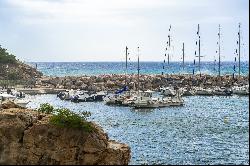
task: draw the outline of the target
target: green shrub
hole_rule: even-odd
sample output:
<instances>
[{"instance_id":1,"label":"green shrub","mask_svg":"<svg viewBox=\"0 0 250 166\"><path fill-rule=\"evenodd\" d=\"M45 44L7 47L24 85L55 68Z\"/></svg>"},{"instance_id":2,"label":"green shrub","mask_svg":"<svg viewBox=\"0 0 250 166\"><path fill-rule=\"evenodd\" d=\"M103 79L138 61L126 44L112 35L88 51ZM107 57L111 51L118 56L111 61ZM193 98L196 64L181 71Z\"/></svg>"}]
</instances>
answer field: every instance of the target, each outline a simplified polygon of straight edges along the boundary
<instances>
[{"instance_id":1,"label":"green shrub","mask_svg":"<svg viewBox=\"0 0 250 166\"><path fill-rule=\"evenodd\" d=\"M41 104L39 110L38 108L38 112L49 114L53 114L52 115L50 118L50 123L56 126L61 127L73 128L82 129L87 132L90 132L94 130L94 128L92 127L90 122L87 122L87 117L91 116L91 113L89 112L85 112L77 113L73 112L66 108L54 109L54 107L47 103L43 103L45 104Z\"/></svg>"},{"instance_id":2,"label":"green shrub","mask_svg":"<svg viewBox=\"0 0 250 166\"><path fill-rule=\"evenodd\" d=\"M53 114L54 112L54 107L48 103L43 103L45 104L41 104L39 110L38 108L38 112L48 114Z\"/></svg>"},{"instance_id":3,"label":"green shrub","mask_svg":"<svg viewBox=\"0 0 250 166\"><path fill-rule=\"evenodd\" d=\"M51 117L50 122L50 123L60 127L68 127L73 128L84 129L84 131L91 132L93 128L92 127L89 122L86 121L87 117L91 115L90 114L89 112L82 112L81 114L77 113L79 114L73 112L68 109L64 108L60 109L58 109L56 110L57 114L55 114Z\"/></svg>"}]
</instances>

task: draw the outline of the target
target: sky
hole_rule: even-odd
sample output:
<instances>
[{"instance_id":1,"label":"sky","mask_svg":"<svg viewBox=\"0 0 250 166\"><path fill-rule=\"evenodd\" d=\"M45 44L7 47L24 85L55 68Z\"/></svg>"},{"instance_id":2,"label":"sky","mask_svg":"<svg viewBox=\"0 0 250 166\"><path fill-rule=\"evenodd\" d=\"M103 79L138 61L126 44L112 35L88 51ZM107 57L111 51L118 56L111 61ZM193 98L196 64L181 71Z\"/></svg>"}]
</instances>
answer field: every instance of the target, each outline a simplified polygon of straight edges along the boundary
<instances>
[{"instance_id":1,"label":"sky","mask_svg":"<svg viewBox=\"0 0 250 166\"><path fill-rule=\"evenodd\" d=\"M219 58L217 53L216 55L218 36L218 26L221 25L221 57L222 61L233 61L235 56L235 49L237 48L238 30L238 24L241 23L241 60L249 61L249 0L0 0L0 45L6 48L20 60L28 62L65 62L88 61L125 61L125 47L127 46L129 50L129 57L132 61L136 61L138 54L137 47L140 47L139 55L141 61L163 61L169 33L169 27L171 24L171 29L170 33L172 46L170 56L170 61L180 61L182 56L182 43L185 42L185 61L193 61L195 57L194 53L197 48L195 44L197 37L197 25L200 24L201 48L201 61L212 61Z\"/></svg>"}]
</instances>

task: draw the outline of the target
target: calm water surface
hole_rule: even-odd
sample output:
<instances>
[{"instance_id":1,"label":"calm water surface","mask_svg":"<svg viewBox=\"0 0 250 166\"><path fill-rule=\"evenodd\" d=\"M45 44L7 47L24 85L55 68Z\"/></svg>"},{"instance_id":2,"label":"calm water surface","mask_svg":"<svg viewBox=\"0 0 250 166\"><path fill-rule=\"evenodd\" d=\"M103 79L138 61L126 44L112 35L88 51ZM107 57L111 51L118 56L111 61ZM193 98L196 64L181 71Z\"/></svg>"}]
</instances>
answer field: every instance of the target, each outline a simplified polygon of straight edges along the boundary
<instances>
[{"instance_id":1,"label":"calm water surface","mask_svg":"<svg viewBox=\"0 0 250 166\"><path fill-rule=\"evenodd\" d=\"M27 107L36 108L39 104L47 102L52 104L56 107L66 107L76 111L89 111L93 114L89 119L94 121L101 125L108 134L110 138L130 145L132 152L132 156L130 164L249 164L249 97L240 97L236 96L228 97L201 97L197 96L184 98L186 104L182 107L172 107L148 110L137 110L127 107L106 106L103 102L89 103L74 103L60 100L54 95L38 95L29 97L32 101Z\"/></svg>"}]
</instances>

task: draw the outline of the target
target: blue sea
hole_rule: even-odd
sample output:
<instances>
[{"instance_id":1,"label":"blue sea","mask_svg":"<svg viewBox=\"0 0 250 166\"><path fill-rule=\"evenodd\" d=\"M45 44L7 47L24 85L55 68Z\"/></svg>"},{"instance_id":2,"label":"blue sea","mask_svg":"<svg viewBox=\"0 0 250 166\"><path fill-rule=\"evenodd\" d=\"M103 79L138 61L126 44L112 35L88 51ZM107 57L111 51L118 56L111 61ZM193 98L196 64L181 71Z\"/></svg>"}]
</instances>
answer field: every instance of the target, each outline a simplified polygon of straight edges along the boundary
<instances>
[{"instance_id":1,"label":"blue sea","mask_svg":"<svg viewBox=\"0 0 250 166\"><path fill-rule=\"evenodd\" d=\"M114 74L125 74L125 62L35 62L31 62L27 63L33 66L37 65L38 70L49 76L72 76L91 75ZM160 74L163 72L166 74L192 74L194 69L194 73L197 74L200 72L203 74L218 75L218 63L210 62L201 62L201 71L198 70L198 66L193 64L193 62L186 62L183 70L182 62L170 62L170 64L165 64L163 71L163 62L140 62L140 74ZM238 64L236 64L235 72L234 68L235 62L221 62L221 74L223 75L227 74L231 75L234 73L238 74ZM241 75L249 75L249 62L241 62ZM133 73L137 73L137 62L129 62L127 72L131 74Z\"/></svg>"},{"instance_id":2,"label":"blue sea","mask_svg":"<svg viewBox=\"0 0 250 166\"><path fill-rule=\"evenodd\" d=\"M27 106L31 108L37 108L42 103L47 102L58 108L65 107L77 112L80 111L90 111L92 115L89 119L94 121L100 125L107 133L109 138L120 142L127 143L131 148L131 160L129 164L138 165L147 164L152 165L156 164L161 165L218 165L249 165L249 96L241 97L237 96L225 97L217 97L193 96L184 98L185 104L181 107L169 107L157 109L146 109L142 110L125 107L108 106L101 102L91 102L73 103L69 101L62 101L54 95L37 95L28 97L32 101Z\"/></svg>"}]
</instances>

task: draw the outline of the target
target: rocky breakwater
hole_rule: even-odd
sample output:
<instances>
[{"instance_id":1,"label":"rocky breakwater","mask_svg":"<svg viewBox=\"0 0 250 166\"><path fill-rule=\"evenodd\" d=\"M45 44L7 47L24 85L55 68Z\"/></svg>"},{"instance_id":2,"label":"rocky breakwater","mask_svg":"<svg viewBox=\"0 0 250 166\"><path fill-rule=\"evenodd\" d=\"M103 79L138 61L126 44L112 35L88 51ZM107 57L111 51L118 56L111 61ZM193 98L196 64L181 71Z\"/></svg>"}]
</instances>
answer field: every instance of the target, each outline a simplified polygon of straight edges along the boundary
<instances>
[{"instance_id":1,"label":"rocky breakwater","mask_svg":"<svg viewBox=\"0 0 250 166\"><path fill-rule=\"evenodd\" d=\"M241 84L244 85L248 84L249 80L249 76L244 76L233 78L232 75L225 75L220 77L216 76L208 75L164 75L140 75L140 89L143 90L151 89L152 90L157 90L163 86L171 86L173 85L178 87L182 87L201 86L206 87L219 86L232 87L233 85L237 85ZM64 89L80 89L90 91L113 90L121 89L120 88L125 85L125 79L126 79L125 75L112 74L110 75L88 76L80 76L52 77L44 76L37 80L36 85L38 88L42 87L46 87ZM138 83L138 75L128 75L127 78L128 85L130 89L136 90Z\"/></svg>"},{"instance_id":2,"label":"rocky breakwater","mask_svg":"<svg viewBox=\"0 0 250 166\"><path fill-rule=\"evenodd\" d=\"M16 108L0 109L0 164L38 164L42 165L53 164L62 165L66 164L79 165L127 165L130 159L130 149L128 145L111 140L109 140L107 135L99 126L92 122L91 121L91 126L95 128L94 132L88 132L78 129L59 127L53 125L49 123L50 114L42 114L32 110Z\"/></svg>"}]
</instances>

